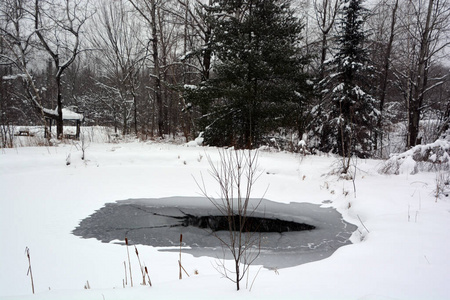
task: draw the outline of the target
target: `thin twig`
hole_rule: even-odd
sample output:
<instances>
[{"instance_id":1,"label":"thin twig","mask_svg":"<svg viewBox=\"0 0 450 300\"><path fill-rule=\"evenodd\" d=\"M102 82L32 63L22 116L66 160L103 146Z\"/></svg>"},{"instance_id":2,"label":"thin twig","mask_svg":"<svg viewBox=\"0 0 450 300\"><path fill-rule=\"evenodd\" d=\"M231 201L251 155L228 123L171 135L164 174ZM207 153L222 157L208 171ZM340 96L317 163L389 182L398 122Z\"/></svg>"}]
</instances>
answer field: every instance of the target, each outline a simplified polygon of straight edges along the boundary
<instances>
[{"instance_id":1,"label":"thin twig","mask_svg":"<svg viewBox=\"0 0 450 300\"><path fill-rule=\"evenodd\" d=\"M251 291L255 280L259 273L262 267L260 267L257 272L257 273L254 278L250 287L250 290L248 291Z\"/></svg>"},{"instance_id":2,"label":"thin twig","mask_svg":"<svg viewBox=\"0 0 450 300\"><path fill-rule=\"evenodd\" d=\"M362 225L366 230L369 234L370 232L364 224L358 214L357 216Z\"/></svg>"},{"instance_id":3,"label":"thin twig","mask_svg":"<svg viewBox=\"0 0 450 300\"><path fill-rule=\"evenodd\" d=\"M31 262L30 255L30 251L28 247L26 247L25 251L28 259L29 265L29 266L28 270L27 275L30 275L32 288L32 292L34 295L35 291L34 286L34 282L32 273Z\"/></svg>"}]
</instances>

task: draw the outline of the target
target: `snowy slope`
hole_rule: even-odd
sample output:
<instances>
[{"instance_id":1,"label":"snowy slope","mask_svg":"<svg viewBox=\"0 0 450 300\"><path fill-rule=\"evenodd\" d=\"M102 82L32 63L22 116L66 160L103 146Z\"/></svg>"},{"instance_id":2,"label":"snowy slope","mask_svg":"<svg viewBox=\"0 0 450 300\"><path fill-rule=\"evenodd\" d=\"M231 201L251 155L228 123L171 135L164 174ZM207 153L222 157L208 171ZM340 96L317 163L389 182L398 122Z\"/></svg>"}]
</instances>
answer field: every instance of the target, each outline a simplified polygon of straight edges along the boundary
<instances>
[{"instance_id":1,"label":"snowy slope","mask_svg":"<svg viewBox=\"0 0 450 300\"><path fill-rule=\"evenodd\" d=\"M123 263L127 258L126 247L113 243L105 244L93 239L82 239L70 234L80 221L108 202L133 198L153 198L175 196L198 196L200 192L193 178L199 178L202 173L210 193L216 193L217 187L208 175L207 154L217 161L217 149L213 148L155 143L132 142L117 144L90 144L86 151L86 161L82 161L80 148L72 145L2 149L0 156L0 242L0 299L149 299L228 299L450 299L450 257L447 250L450 244L450 198L436 199L433 194L436 176L432 173L381 175L376 172L382 162L373 160L357 160L355 186L351 180L343 180L329 173L336 167L337 159L331 156L301 156L289 153L261 152L259 162L262 175L255 186L254 197L261 197L268 188L265 198L282 203L297 202L321 203L327 200L342 213L346 220L359 226L352 239L355 244L340 248L330 258L296 267L274 271L254 266L249 274L248 287L236 293L233 283L222 277L214 268L214 259L206 257L198 258L183 254L183 265L192 277L178 280L178 253L161 252L150 246L138 246L141 259L148 265L153 287L139 286L140 279L137 258L131 255L135 287L123 287L124 270ZM26 246L30 249L33 276L37 294L32 296L30 279L27 275L28 263L25 251ZM88 280L91 290L83 288ZM70 153L70 165L65 164Z\"/></svg>"}]
</instances>

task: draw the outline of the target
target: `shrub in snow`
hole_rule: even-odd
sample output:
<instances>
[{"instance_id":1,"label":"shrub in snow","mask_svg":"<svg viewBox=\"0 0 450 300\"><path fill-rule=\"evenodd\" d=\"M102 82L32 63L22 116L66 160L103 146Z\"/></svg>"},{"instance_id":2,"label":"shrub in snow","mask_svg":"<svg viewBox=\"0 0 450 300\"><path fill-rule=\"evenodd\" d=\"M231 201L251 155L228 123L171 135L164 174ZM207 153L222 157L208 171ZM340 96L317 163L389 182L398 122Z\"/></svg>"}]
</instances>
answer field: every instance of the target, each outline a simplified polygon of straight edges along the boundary
<instances>
[{"instance_id":1,"label":"shrub in snow","mask_svg":"<svg viewBox=\"0 0 450 300\"><path fill-rule=\"evenodd\" d=\"M69 153L66 158L66 164L67 166L71 164L71 154Z\"/></svg>"},{"instance_id":2,"label":"shrub in snow","mask_svg":"<svg viewBox=\"0 0 450 300\"><path fill-rule=\"evenodd\" d=\"M414 175L420 171L437 171L450 170L450 141L444 140L438 140L433 143L422 145L418 145L403 153L391 155L391 156L380 170L381 173L390 174L398 174L406 172L409 172Z\"/></svg>"},{"instance_id":3,"label":"shrub in snow","mask_svg":"<svg viewBox=\"0 0 450 300\"><path fill-rule=\"evenodd\" d=\"M202 146L203 144L204 139L203 136L203 132L200 132L199 136L193 141L191 141L187 143L186 144L187 147L193 147Z\"/></svg>"}]
</instances>

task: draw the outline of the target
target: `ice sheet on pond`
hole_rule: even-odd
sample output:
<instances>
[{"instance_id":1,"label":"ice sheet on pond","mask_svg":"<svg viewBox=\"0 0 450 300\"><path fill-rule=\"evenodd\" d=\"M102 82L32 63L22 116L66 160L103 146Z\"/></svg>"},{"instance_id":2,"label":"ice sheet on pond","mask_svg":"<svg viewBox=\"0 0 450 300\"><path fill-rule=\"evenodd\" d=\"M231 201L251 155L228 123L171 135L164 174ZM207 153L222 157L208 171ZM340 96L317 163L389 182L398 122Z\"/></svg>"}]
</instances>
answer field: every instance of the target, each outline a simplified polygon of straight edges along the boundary
<instances>
[{"instance_id":1,"label":"ice sheet on pond","mask_svg":"<svg viewBox=\"0 0 450 300\"><path fill-rule=\"evenodd\" d=\"M141 244L159 247L161 251L179 251L180 243L180 234L183 235L182 251L197 256L208 256L220 259L229 258L217 236L224 238L228 235L226 231L213 231L190 226L182 226L182 218L187 215L196 216L216 216L221 214L217 209L207 198L193 197L171 197L155 199L130 199L109 203L82 221L72 234L86 238L95 238L103 242L122 241L127 237L130 244ZM297 203L283 204L264 199L251 199L249 207L254 216L302 223L314 226L314 230L283 232L261 233L261 247L253 247L252 251L260 251L260 255L254 263L269 268L282 268L289 267L326 258L333 254L339 247L350 244L350 236L358 227L343 220L342 215L333 208L307 203Z\"/></svg>"}]
</instances>

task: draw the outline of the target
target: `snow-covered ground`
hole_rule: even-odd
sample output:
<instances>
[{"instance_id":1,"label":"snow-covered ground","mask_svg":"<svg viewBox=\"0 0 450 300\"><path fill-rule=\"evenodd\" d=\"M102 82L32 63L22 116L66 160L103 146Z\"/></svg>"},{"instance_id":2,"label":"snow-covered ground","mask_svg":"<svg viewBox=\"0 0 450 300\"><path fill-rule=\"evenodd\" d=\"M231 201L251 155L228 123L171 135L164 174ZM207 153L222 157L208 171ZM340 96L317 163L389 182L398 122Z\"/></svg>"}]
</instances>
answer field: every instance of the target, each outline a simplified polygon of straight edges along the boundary
<instances>
[{"instance_id":1,"label":"snow-covered ground","mask_svg":"<svg viewBox=\"0 0 450 300\"><path fill-rule=\"evenodd\" d=\"M140 272L134 251L130 251L134 285L123 288L124 264L127 259L126 247L113 243L101 243L94 239L84 239L70 234L79 222L107 203L131 198L153 198L177 196L199 196L200 191L194 180L202 174L210 193L215 194L219 189L208 173L207 155L217 162L217 149L205 147L188 147L196 144L180 145L153 142L101 143L87 142L86 161L81 160L81 145L61 144L56 147L25 147L0 150L0 299L7 299L239 299L450 299L450 254L450 198L435 199L436 173L422 172L412 175L406 170L400 175L382 175L377 172L382 162L373 160L356 160L356 181L339 179L339 176L330 174L338 162L337 158L330 156L302 156L295 154L260 151L259 168L263 173L255 185L253 196L265 198L282 203L297 202L321 203L329 199L347 221L360 226L351 239L354 244L339 248L330 258L290 268L271 270L253 266L247 279L242 282L242 290L237 292L233 283L221 276L214 267L216 261L209 257L196 258L184 253L181 262L190 276L178 279L178 253L164 252L149 246L138 245L140 258L148 267L153 286L140 286ZM30 278L27 274L28 262L25 250L28 246L30 254L36 294L32 295ZM83 289L88 280L91 290Z\"/></svg>"}]
</instances>

